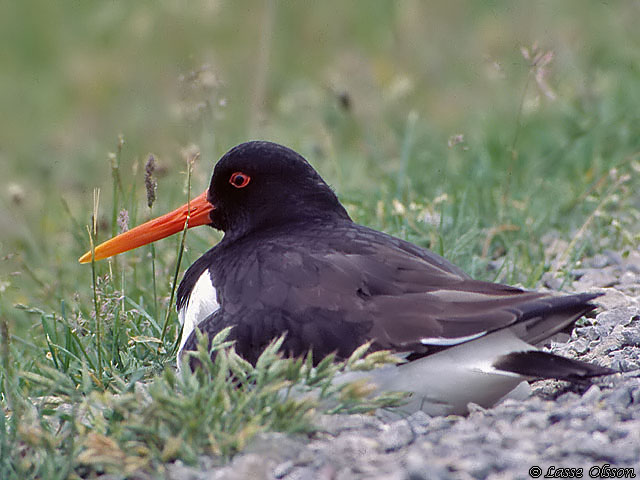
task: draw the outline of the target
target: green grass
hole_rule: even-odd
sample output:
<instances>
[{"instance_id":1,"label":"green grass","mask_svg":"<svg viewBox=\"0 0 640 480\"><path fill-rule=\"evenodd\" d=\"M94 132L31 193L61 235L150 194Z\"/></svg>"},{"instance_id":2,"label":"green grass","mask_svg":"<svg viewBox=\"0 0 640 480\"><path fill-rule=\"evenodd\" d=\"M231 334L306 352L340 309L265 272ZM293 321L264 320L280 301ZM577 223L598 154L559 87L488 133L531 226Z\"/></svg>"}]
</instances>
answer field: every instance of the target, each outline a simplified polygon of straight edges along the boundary
<instances>
[{"instance_id":1,"label":"green grass","mask_svg":"<svg viewBox=\"0 0 640 480\"><path fill-rule=\"evenodd\" d=\"M191 463L201 452L229 457L259 431L310 432L312 409L371 409L358 387L346 392L326 390L332 402L276 400L276 387L295 384L304 389L312 374L327 381L340 365L313 373L306 363L277 359L270 350L262 367L254 370L228 351L199 373L180 378L173 373L177 321L171 299L176 277L220 236L206 228L189 231L183 251L180 235L91 267L76 261L89 247L95 187L100 189L93 239L99 243L118 231L122 211L126 211L130 226L180 205L207 187L212 165L232 145L253 138L267 138L288 145L304 154L333 186L355 220L435 250L478 278L537 287L546 271L563 276L584 257L608 249L626 252L639 247L640 212L640 36L634 23L639 8L631 2L604 4L577 0L555 4L524 2L321 2L314 5L258 1L242 4L195 1L189 3L159 2L33 2L4 2L0 9L1 64L0 181L0 318L1 334L0 405L0 478L94 478L105 472L145 470L161 472L163 463L179 458ZM157 201L148 208L144 185L145 163L151 151L156 159ZM539 51L555 54L549 64L524 57L520 47L531 49L537 40ZM195 410L210 412L207 421L192 425L199 417L184 417ZM221 423L219 409L243 404L228 411L230 425ZM548 238L557 238L560 249L551 254ZM230 378L241 378L245 388L232 387Z\"/></svg>"},{"instance_id":2,"label":"green grass","mask_svg":"<svg viewBox=\"0 0 640 480\"><path fill-rule=\"evenodd\" d=\"M225 342L228 328L213 339L211 350L217 352L216 362L211 362L206 339L202 337L196 357L203 366L192 373L185 362L183 375L170 368L144 382L144 370L120 376L112 371L108 380L96 381L97 372L86 362L76 376L62 369L43 366L36 371L22 372L21 377L37 401L33 406L10 381L6 382L5 391L11 395L11 414L0 427L0 443L3 449L1 468L4 478L65 478L70 474L92 477L105 472L133 475L140 470L161 472L163 463L178 459L194 464L203 452L226 459L245 446L256 433L270 431L308 433L313 431L313 415L318 411L329 413L353 413L370 411L402 404L403 395L391 394L369 397L370 391L362 384L333 385L331 381L337 373L350 370L367 370L391 361L383 351L365 355L367 345L355 352L346 362L335 362L331 355L314 367L310 356L304 359L284 359L277 353L284 338L276 339L263 353L254 367L233 352L231 342Z\"/></svg>"}]
</instances>

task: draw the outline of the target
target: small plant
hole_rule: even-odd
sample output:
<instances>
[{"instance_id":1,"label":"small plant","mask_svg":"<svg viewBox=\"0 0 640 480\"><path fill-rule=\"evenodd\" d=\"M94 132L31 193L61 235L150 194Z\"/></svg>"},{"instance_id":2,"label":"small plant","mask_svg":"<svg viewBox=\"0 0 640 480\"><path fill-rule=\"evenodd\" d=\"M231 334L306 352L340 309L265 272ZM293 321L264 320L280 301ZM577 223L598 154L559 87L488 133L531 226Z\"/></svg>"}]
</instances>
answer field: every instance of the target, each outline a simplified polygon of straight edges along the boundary
<instances>
[{"instance_id":1,"label":"small plant","mask_svg":"<svg viewBox=\"0 0 640 480\"><path fill-rule=\"evenodd\" d=\"M244 448L256 433L270 431L307 434L314 431L315 413L344 413L365 412L401 405L405 396L400 393L386 393L376 396L362 383L334 383L336 376L349 371L370 369L397 361L387 352L366 353L370 345L362 345L347 361L337 362L330 355L314 367L310 354L304 359L283 358L279 352L284 337L274 340L264 351L254 367L237 355L227 338L230 328L218 333L207 350L207 338L199 334L198 350L189 354L198 360L201 367L192 372L185 363L181 374L169 367L159 376L147 381L133 378L112 377L108 388L101 390L93 388L88 368L83 370L83 381L78 385L65 374L54 368L42 367L39 372L20 372L22 381L29 384L34 398L20 397L20 404L24 406L18 423L15 411L0 423L0 447L9 463L2 465L2 478L64 478L68 472L89 479L106 472L130 475L145 471L157 471L163 463L178 459L193 464L202 453L226 458ZM12 392L19 397L22 393L13 387Z\"/></svg>"}]
</instances>

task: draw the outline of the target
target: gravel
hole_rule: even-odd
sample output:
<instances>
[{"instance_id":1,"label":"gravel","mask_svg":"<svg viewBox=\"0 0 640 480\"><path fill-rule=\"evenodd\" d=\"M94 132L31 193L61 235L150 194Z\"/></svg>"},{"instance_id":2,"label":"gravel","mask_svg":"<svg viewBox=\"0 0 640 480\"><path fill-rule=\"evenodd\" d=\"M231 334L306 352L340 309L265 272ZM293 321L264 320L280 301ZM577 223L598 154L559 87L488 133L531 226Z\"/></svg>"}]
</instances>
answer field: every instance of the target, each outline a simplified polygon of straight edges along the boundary
<instances>
[{"instance_id":1,"label":"gravel","mask_svg":"<svg viewBox=\"0 0 640 480\"><path fill-rule=\"evenodd\" d=\"M548 380L535 382L524 400L508 399L488 410L472 404L468 416L430 417L421 411L395 421L385 414L318 416L317 422L320 432L311 437L286 435L274 433L258 435L245 450L223 467L205 456L197 467L186 466L178 462L168 466L167 477L174 480L235 479L369 479L412 480L450 478L483 478L492 479L535 478L547 475L600 478L620 476L630 479L640 474L640 254L633 252L626 259L614 252L606 252L585 262L572 272L574 280L567 290L579 292L603 292L597 316L581 320L567 341L551 342L547 347L551 352L617 369L623 373L596 380L593 385L583 386ZM548 276L543 280L552 288L558 285L558 279Z\"/></svg>"}]
</instances>

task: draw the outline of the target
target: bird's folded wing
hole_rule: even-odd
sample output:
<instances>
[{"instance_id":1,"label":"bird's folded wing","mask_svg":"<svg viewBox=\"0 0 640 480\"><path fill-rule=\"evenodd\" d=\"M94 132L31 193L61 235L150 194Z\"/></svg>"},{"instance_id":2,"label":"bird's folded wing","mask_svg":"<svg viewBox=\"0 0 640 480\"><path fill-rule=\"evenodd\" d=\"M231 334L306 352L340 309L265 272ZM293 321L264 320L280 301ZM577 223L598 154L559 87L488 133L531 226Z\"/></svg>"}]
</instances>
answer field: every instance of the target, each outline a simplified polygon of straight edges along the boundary
<instances>
[{"instance_id":1,"label":"bird's folded wing","mask_svg":"<svg viewBox=\"0 0 640 480\"><path fill-rule=\"evenodd\" d=\"M388 242L359 242L355 238L346 252L325 244L320 248L298 248L294 245L271 243L244 257L242 268L237 268L234 282L226 282L229 290L224 292L225 310L235 313L242 309L246 329L256 328L254 314L272 315L273 330L285 329L293 342L297 336L301 345L312 345L323 354L322 338L342 338L351 345L375 339L374 347L425 354L478 338L482 335L508 327L514 327L519 337L526 341L538 341L558 331L594 307L588 302L594 295L554 296L546 293L530 292L508 286L474 280L450 267L447 261L433 254L420 256Z\"/></svg>"}]
</instances>

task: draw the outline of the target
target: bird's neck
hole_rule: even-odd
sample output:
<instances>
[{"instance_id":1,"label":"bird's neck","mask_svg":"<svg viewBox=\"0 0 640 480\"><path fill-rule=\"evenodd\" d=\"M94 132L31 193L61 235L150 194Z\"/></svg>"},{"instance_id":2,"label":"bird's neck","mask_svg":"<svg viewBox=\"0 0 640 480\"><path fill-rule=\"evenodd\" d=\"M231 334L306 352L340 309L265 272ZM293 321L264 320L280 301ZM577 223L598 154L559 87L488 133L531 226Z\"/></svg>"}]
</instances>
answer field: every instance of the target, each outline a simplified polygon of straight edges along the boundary
<instances>
[{"instance_id":1,"label":"bird's neck","mask_svg":"<svg viewBox=\"0 0 640 480\"><path fill-rule=\"evenodd\" d=\"M239 221L225 231L221 244L230 244L246 237L282 232L289 233L302 229L311 224L325 224L329 225L339 222L352 221L345 209L339 203L337 207L329 208L316 208L312 205L306 204L305 208L296 209L292 211L285 209L272 211L246 221Z\"/></svg>"}]
</instances>

